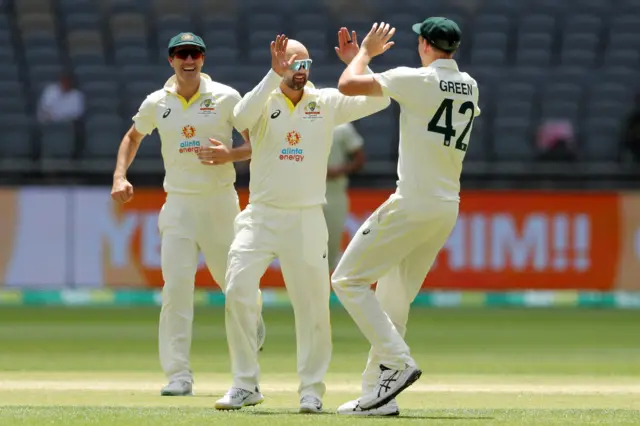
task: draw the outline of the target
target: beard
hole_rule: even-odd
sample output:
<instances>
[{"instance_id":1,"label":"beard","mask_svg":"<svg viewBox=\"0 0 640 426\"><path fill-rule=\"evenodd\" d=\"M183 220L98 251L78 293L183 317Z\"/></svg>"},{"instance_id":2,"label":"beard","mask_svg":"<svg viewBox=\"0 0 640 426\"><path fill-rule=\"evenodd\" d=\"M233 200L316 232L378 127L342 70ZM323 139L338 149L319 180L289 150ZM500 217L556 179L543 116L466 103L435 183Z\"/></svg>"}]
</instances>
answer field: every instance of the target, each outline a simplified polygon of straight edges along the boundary
<instances>
[{"instance_id":1,"label":"beard","mask_svg":"<svg viewBox=\"0 0 640 426\"><path fill-rule=\"evenodd\" d=\"M307 78L305 76L302 81L294 79L294 77L290 77L292 78L286 80L285 83L287 86L293 90L302 90L305 86L307 82Z\"/></svg>"}]
</instances>

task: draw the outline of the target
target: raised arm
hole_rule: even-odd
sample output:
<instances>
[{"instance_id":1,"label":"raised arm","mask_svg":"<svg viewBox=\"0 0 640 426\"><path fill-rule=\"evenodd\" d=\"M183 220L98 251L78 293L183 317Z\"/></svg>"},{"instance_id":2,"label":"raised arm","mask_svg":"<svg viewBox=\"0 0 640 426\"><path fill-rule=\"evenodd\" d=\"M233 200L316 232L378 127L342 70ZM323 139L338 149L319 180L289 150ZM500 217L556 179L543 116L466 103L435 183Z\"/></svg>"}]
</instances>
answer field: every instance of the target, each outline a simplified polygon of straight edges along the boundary
<instances>
[{"instance_id":1,"label":"raised arm","mask_svg":"<svg viewBox=\"0 0 640 426\"><path fill-rule=\"evenodd\" d=\"M357 53L355 57L349 64L339 79L338 90L343 94L349 96L355 96L359 95L370 96L383 96L383 91L379 82L375 79L373 74L368 70L368 66L372 58L383 53L393 46L394 42L389 41L395 32L395 28L391 28L383 22L379 27L377 23L373 24L372 28L363 41L362 47Z\"/></svg>"},{"instance_id":2,"label":"raised arm","mask_svg":"<svg viewBox=\"0 0 640 426\"><path fill-rule=\"evenodd\" d=\"M383 97L381 90L379 94L357 93L345 93L341 90L332 94L331 98L335 99L336 105L336 125L353 121L375 113L387 107L390 103L389 97ZM338 32L338 42L339 46L335 48L338 55L343 62L347 65L347 69L354 67L364 74L363 77L368 77L375 81L373 78L373 73L368 67L368 63L358 59L360 57L364 55L363 50L358 45L356 31L350 32L344 27ZM368 95L366 96L353 96L355 95Z\"/></svg>"},{"instance_id":3,"label":"raised arm","mask_svg":"<svg viewBox=\"0 0 640 426\"><path fill-rule=\"evenodd\" d=\"M288 61L286 58L286 51L288 39L285 35L278 35L275 41L271 41L272 68L263 79L253 90L246 94L238 104L234 107L234 120L236 127L240 132L251 128L257 123L261 116L263 109L267 102L271 94L279 85L282 79L284 73L295 60L296 55L293 55Z\"/></svg>"}]
</instances>

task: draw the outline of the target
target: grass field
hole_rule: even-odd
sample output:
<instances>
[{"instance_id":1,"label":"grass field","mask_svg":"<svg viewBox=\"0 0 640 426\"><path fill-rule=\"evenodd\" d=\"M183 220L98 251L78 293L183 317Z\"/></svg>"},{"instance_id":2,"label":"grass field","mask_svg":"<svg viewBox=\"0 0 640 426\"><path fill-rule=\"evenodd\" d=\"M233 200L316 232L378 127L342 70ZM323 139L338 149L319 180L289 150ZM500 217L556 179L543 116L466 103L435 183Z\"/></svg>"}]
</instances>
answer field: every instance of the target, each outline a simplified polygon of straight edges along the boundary
<instances>
[{"instance_id":1,"label":"grass field","mask_svg":"<svg viewBox=\"0 0 640 426\"><path fill-rule=\"evenodd\" d=\"M267 342L261 358L265 404L231 414L213 410L213 401L226 391L231 382L221 308L197 309L192 358L196 396L191 398L158 397L164 382L157 357L157 308L0 308L0 425L114 425L122 426L227 424L231 425L366 424L487 425L640 425L640 311L601 310L544 310L414 309L410 322L408 341L424 373L421 380L398 398L402 415L396 419L353 418L333 415L338 404L358 396L360 375L368 350L367 343L342 309L333 310L334 355L327 383L324 415L297 415L298 402L293 317L290 310L275 309L264 312L268 328Z\"/></svg>"}]
</instances>

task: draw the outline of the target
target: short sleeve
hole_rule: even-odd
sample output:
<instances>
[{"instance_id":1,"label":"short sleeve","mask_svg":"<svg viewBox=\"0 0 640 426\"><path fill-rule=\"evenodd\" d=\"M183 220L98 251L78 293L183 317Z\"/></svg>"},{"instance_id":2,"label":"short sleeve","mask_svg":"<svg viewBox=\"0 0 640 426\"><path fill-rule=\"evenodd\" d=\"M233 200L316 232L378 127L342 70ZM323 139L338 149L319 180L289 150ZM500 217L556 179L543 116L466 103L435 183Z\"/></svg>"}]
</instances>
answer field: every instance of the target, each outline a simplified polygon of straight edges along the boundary
<instances>
[{"instance_id":1,"label":"short sleeve","mask_svg":"<svg viewBox=\"0 0 640 426\"><path fill-rule=\"evenodd\" d=\"M147 96L139 108L139 110L133 118L135 128L139 133L147 135L151 133L156 127L156 109L157 103L151 96Z\"/></svg>"},{"instance_id":2,"label":"short sleeve","mask_svg":"<svg viewBox=\"0 0 640 426\"><path fill-rule=\"evenodd\" d=\"M420 92L416 90L416 83L424 81L425 76L416 69L407 67L398 67L382 73L375 74L374 77L380 84L384 95L394 99L399 103L413 101L416 96L420 96Z\"/></svg>"}]
</instances>

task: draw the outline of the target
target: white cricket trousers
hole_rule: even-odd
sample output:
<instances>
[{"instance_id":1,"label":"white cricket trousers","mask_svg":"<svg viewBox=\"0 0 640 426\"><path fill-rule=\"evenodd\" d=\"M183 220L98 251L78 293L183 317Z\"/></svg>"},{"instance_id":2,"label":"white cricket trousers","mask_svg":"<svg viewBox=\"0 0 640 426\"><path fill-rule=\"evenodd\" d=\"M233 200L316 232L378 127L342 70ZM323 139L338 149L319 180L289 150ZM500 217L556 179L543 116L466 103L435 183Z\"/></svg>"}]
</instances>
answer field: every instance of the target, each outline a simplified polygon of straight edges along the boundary
<instances>
[{"instance_id":1,"label":"white cricket trousers","mask_svg":"<svg viewBox=\"0 0 640 426\"><path fill-rule=\"evenodd\" d=\"M340 301L372 345L367 366L363 375L363 392L370 392L376 383L380 372L379 365L382 364L393 369L404 369L406 364L415 365L404 339L410 306L417 295L438 253L444 245L456 222L459 208L459 203L435 200L423 201L412 201L395 193L371 215L360 228L348 246L332 277L332 285ZM375 294L371 289L371 285L377 281Z\"/></svg>"},{"instance_id":2,"label":"white cricket trousers","mask_svg":"<svg viewBox=\"0 0 640 426\"><path fill-rule=\"evenodd\" d=\"M324 378L330 362L332 348L329 311L330 283L327 254L328 233L321 206L302 209L281 209L269 206L251 204L236 217L236 236L230 248L226 284L226 330L230 353L233 377L233 386L252 391L259 387L259 368L256 329L259 313L256 297L261 277L275 258L279 259L288 294L294 310L297 346L297 370L300 382L298 391L300 396L312 395L321 398L326 390Z\"/></svg>"},{"instance_id":3,"label":"white cricket trousers","mask_svg":"<svg viewBox=\"0 0 640 426\"><path fill-rule=\"evenodd\" d=\"M234 237L234 220L240 210L238 197L233 184L213 192L195 195L169 193L159 215L158 222L161 239L161 266L164 282L162 293L162 305L159 324L159 352L162 369L169 380L183 379L191 380L190 353L194 312L194 287L200 250L203 254L208 268L217 283L224 288L228 251Z\"/></svg>"}]
</instances>

